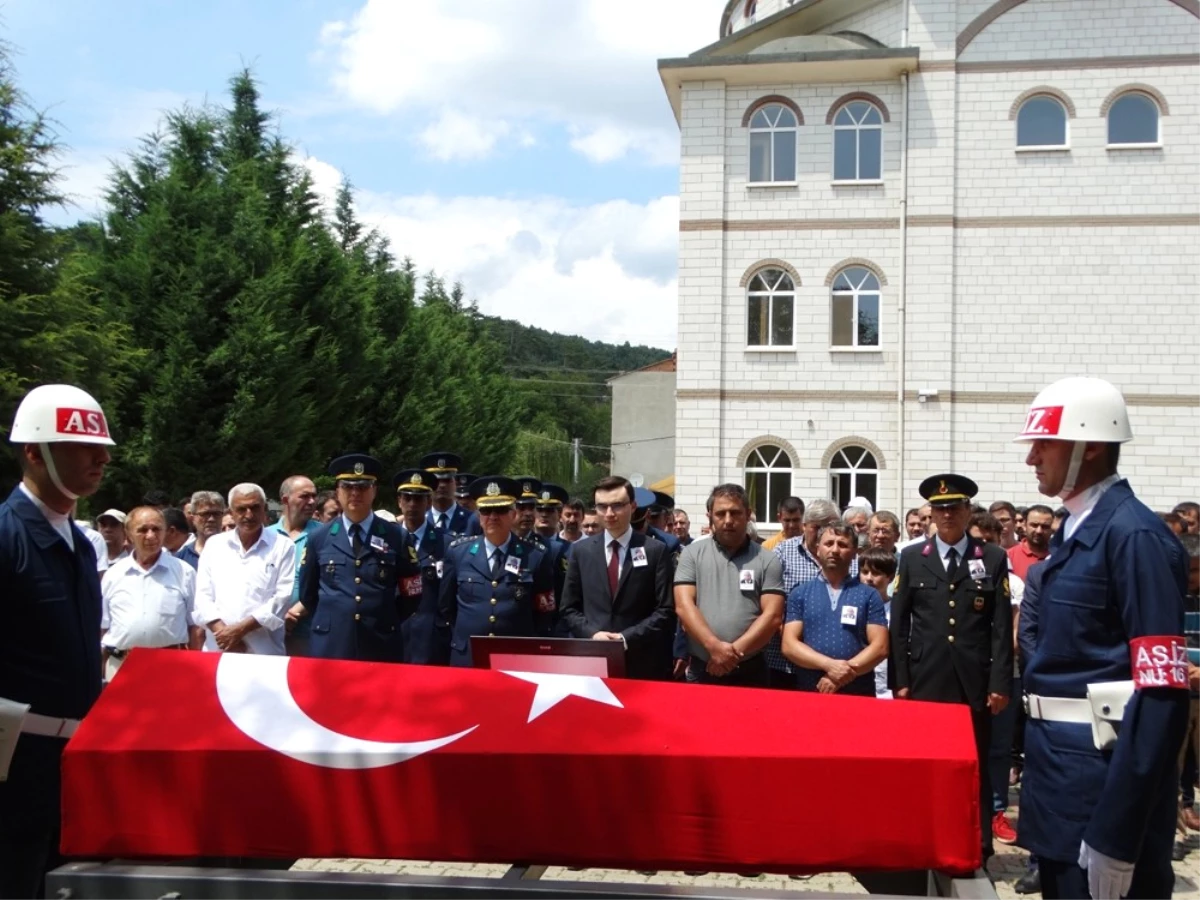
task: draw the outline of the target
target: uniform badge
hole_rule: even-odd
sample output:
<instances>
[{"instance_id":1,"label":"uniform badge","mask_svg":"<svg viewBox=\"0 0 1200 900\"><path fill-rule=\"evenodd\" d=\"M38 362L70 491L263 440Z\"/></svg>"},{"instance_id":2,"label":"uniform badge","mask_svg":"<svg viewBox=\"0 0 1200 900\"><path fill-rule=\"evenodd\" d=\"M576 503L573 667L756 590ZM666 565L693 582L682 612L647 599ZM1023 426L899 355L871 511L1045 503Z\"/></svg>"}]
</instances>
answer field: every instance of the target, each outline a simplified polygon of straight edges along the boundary
<instances>
[{"instance_id":1,"label":"uniform badge","mask_svg":"<svg viewBox=\"0 0 1200 900\"><path fill-rule=\"evenodd\" d=\"M973 603L973 607L976 612L980 612L984 610L985 604L985 598L982 596L975 596Z\"/></svg>"},{"instance_id":2,"label":"uniform badge","mask_svg":"<svg viewBox=\"0 0 1200 900\"><path fill-rule=\"evenodd\" d=\"M1001 587L1005 597L1007 598L1011 598L1009 578L1006 576L1001 583Z\"/></svg>"},{"instance_id":3,"label":"uniform badge","mask_svg":"<svg viewBox=\"0 0 1200 900\"><path fill-rule=\"evenodd\" d=\"M363 463L360 462L356 462L353 467L354 474L358 475L362 475L365 471Z\"/></svg>"},{"instance_id":4,"label":"uniform badge","mask_svg":"<svg viewBox=\"0 0 1200 900\"><path fill-rule=\"evenodd\" d=\"M445 462L444 458L439 458L437 462L437 467L440 468L445 468Z\"/></svg>"},{"instance_id":5,"label":"uniform badge","mask_svg":"<svg viewBox=\"0 0 1200 900\"><path fill-rule=\"evenodd\" d=\"M326 571L330 574L334 574L336 570L335 565L335 561L332 559L330 559L326 567Z\"/></svg>"},{"instance_id":6,"label":"uniform badge","mask_svg":"<svg viewBox=\"0 0 1200 900\"><path fill-rule=\"evenodd\" d=\"M300 562L300 566L302 567L306 564L307 550L307 542L301 552Z\"/></svg>"},{"instance_id":7,"label":"uniform badge","mask_svg":"<svg viewBox=\"0 0 1200 900\"><path fill-rule=\"evenodd\" d=\"M940 480L937 493L940 495L945 495L949 493L945 480Z\"/></svg>"},{"instance_id":8,"label":"uniform badge","mask_svg":"<svg viewBox=\"0 0 1200 900\"><path fill-rule=\"evenodd\" d=\"M513 587L512 592L515 600L521 600L525 599L527 592L526 588L518 585Z\"/></svg>"},{"instance_id":9,"label":"uniform badge","mask_svg":"<svg viewBox=\"0 0 1200 900\"><path fill-rule=\"evenodd\" d=\"M548 491L543 491L541 498L544 501L549 501L551 498L551 493Z\"/></svg>"},{"instance_id":10,"label":"uniform badge","mask_svg":"<svg viewBox=\"0 0 1200 900\"><path fill-rule=\"evenodd\" d=\"M523 485L523 493L527 494L532 493L531 486L531 482L525 482Z\"/></svg>"},{"instance_id":11,"label":"uniform badge","mask_svg":"<svg viewBox=\"0 0 1200 900\"><path fill-rule=\"evenodd\" d=\"M498 484L495 482L489 482L486 489L487 496L495 496L499 495L500 491Z\"/></svg>"},{"instance_id":12,"label":"uniform badge","mask_svg":"<svg viewBox=\"0 0 1200 900\"><path fill-rule=\"evenodd\" d=\"M411 482L416 485L422 485L423 483L422 477L420 473L415 473L412 477Z\"/></svg>"}]
</instances>

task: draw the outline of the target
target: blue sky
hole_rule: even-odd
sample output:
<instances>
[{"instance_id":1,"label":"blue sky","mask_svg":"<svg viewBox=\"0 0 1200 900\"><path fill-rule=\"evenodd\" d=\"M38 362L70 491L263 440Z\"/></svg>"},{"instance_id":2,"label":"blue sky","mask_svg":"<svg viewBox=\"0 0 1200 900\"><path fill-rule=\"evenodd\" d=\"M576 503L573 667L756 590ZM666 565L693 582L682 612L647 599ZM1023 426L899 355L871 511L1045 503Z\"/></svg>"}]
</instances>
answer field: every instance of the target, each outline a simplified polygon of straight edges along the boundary
<instances>
[{"instance_id":1,"label":"blue sky","mask_svg":"<svg viewBox=\"0 0 1200 900\"><path fill-rule=\"evenodd\" d=\"M678 202L678 133L655 69L655 58L685 54L715 40L723 0L363 0L356 2L148 3L99 4L77 0L8 0L0 13L22 86L34 104L50 112L68 149L63 159L67 188L76 203L58 221L95 215L109 167L168 111L187 103L225 103L227 80L245 64L260 82L265 108L279 112L279 127L327 195L344 173L355 184L363 217L389 235L397 252L464 284L485 312L592 338L674 347Z\"/></svg>"}]
</instances>

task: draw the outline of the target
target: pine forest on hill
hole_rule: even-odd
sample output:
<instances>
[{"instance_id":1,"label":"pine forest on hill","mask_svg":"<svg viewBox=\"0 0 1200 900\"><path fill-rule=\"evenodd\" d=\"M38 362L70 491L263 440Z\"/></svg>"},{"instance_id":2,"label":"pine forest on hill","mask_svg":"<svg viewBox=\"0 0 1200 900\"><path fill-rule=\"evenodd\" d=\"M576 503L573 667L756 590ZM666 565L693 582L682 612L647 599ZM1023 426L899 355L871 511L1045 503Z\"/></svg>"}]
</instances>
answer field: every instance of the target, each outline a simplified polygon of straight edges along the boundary
<instances>
[{"instance_id":1,"label":"pine forest on hill","mask_svg":"<svg viewBox=\"0 0 1200 900\"><path fill-rule=\"evenodd\" d=\"M47 120L20 91L9 57L0 53L0 265L0 439L5 438L19 399L35 384L59 381L81 385L101 401L118 444L103 486L89 506L129 508L150 488L178 497L197 489L226 490L237 481L257 481L271 494L290 473L321 474L330 458L347 451L376 454L389 473L434 449L457 450L474 473L535 474L577 490L602 473L609 457L610 413L607 378L669 356L666 350L604 344L482 315L468 298L469 285L448 285L358 219L351 185L342 184L332 213L325 213L307 172L260 106L257 86L247 70L231 77L228 105L174 110L114 167L99 219L60 229L46 223L44 212L63 203L57 169L60 147ZM11 455L0 466L0 488L9 489L19 475ZM573 438L582 444L579 484L572 484Z\"/></svg>"}]
</instances>

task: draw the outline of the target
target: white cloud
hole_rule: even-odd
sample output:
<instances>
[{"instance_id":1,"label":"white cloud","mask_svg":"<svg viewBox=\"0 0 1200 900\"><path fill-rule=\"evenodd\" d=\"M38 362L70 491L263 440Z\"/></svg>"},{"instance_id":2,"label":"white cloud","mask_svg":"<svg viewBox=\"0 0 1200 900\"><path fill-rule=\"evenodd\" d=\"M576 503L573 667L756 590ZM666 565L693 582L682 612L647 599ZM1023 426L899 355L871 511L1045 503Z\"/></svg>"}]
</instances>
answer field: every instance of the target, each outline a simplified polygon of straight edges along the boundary
<instances>
[{"instance_id":1,"label":"white cloud","mask_svg":"<svg viewBox=\"0 0 1200 900\"><path fill-rule=\"evenodd\" d=\"M498 140L508 135L512 127L504 120L487 120L451 109L445 109L440 116L420 133L419 138L429 155L436 159L444 161L481 159L490 155Z\"/></svg>"},{"instance_id":2,"label":"white cloud","mask_svg":"<svg viewBox=\"0 0 1200 900\"><path fill-rule=\"evenodd\" d=\"M724 0L453 0L423 0L419 4L369 0L352 17L324 25L318 62L332 66L331 81L350 103L381 115L412 113L443 121L447 110L493 124L474 145L477 155L489 153L520 123L551 123L570 129L572 147L595 163L632 156L653 164L671 164L678 159L678 135L655 68L655 58L687 54L715 40Z\"/></svg>"},{"instance_id":3,"label":"white cloud","mask_svg":"<svg viewBox=\"0 0 1200 900\"><path fill-rule=\"evenodd\" d=\"M644 343L672 349L675 339L678 198L665 196L641 205L620 200L578 207L556 198L514 199L491 197L393 196L362 191L357 198L361 218L387 236L398 256L411 256L423 273L432 269L449 281L460 280L483 313L511 318L554 331L618 342Z\"/></svg>"}]
</instances>

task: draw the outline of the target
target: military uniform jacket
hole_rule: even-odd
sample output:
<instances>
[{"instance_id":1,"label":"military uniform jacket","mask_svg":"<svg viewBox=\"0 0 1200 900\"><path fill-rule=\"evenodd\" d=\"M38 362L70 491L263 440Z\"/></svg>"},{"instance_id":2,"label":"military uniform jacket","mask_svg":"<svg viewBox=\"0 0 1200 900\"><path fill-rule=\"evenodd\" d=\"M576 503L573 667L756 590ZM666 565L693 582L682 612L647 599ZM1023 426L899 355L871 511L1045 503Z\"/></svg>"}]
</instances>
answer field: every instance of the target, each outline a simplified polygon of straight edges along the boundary
<instances>
[{"instance_id":1,"label":"military uniform jacket","mask_svg":"<svg viewBox=\"0 0 1200 900\"><path fill-rule=\"evenodd\" d=\"M945 702L964 702L978 710L987 706L988 693L1011 694L1013 657L1011 604L1009 595L1007 555L1001 547L969 538L965 554L953 572L947 572L933 538L902 550L891 608L889 676L894 690L908 688L912 699Z\"/></svg>"},{"instance_id":2,"label":"military uniform jacket","mask_svg":"<svg viewBox=\"0 0 1200 900\"><path fill-rule=\"evenodd\" d=\"M418 604L413 615L403 623L406 662L414 664L444 664L448 663L449 635L447 623L438 616L438 603L444 555L450 538L427 525L419 541L410 533L406 535L408 542L415 547L421 572L422 588Z\"/></svg>"},{"instance_id":3,"label":"military uniform jacket","mask_svg":"<svg viewBox=\"0 0 1200 900\"><path fill-rule=\"evenodd\" d=\"M35 505L18 487L0 507L0 603L4 624L0 631L0 697L30 704L33 713L54 717L83 718L101 692L100 640L101 594L95 552L87 537L73 524L73 551ZM60 759L66 740L23 734L16 747L7 782L0 783L0 830L7 823L42 827L58 821L60 804Z\"/></svg>"},{"instance_id":4,"label":"military uniform jacket","mask_svg":"<svg viewBox=\"0 0 1200 900\"><path fill-rule=\"evenodd\" d=\"M469 638L473 636L535 636L551 633L555 612L554 579L549 558L539 545L510 534L506 560L495 575L491 571L483 536L460 538L452 542L444 558L439 600L439 616L448 623L450 632L450 664L460 666L472 666Z\"/></svg>"},{"instance_id":5,"label":"military uniform jacket","mask_svg":"<svg viewBox=\"0 0 1200 900\"><path fill-rule=\"evenodd\" d=\"M557 535L547 538L535 533L530 535L530 539L535 541L543 547L549 559L553 576L556 605L553 621L549 622L551 630L544 632L545 636L570 636L561 622L559 606L563 593L565 579L571 555L571 543Z\"/></svg>"},{"instance_id":6,"label":"military uniform jacket","mask_svg":"<svg viewBox=\"0 0 1200 900\"><path fill-rule=\"evenodd\" d=\"M1142 636L1183 635L1187 556L1182 545L1122 480L1108 489L1070 539L1052 538L1049 557L1042 565L1033 647L1025 672L1025 691L1041 696L1083 698L1090 683L1132 679L1129 640ZM1117 859L1136 862L1135 875L1146 864L1164 872L1168 892L1178 779L1176 763L1187 721L1188 691L1176 688L1137 689L1126 707L1116 746L1105 753L1094 749L1089 725L1029 719L1026 728L1026 766L1022 789L1020 844L1051 860L1074 861L1082 839L1099 852Z\"/></svg>"},{"instance_id":7,"label":"military uniform jacket","mask_svg":"<svg viewBox=\"0 0 1200 900\"><path fill-rule=\"evenodd\" d=\"M309 537L300 565L300 600L312 617L310 655L319 658L391 662L405 661L401 622L418 603L421 593L421 573L415 549L411 547L400 527L375 516L357 557L352 550L350 538L340 517Z\"/></svg>"},{"instance_id":8,"label":"military uniform jacket","mask_svg":"<svg viewBox=\"0 0 1200 900\"><path fill-rule=\"evenodd\" d=\"M465 534L471 514L466 508L461 506L456 503L449 517L444 533L448 535L457 536ZM427 515L427 521L430 528L436 530L436 522L439 512L431 507Z\"/></svg>"}]
</instances>

